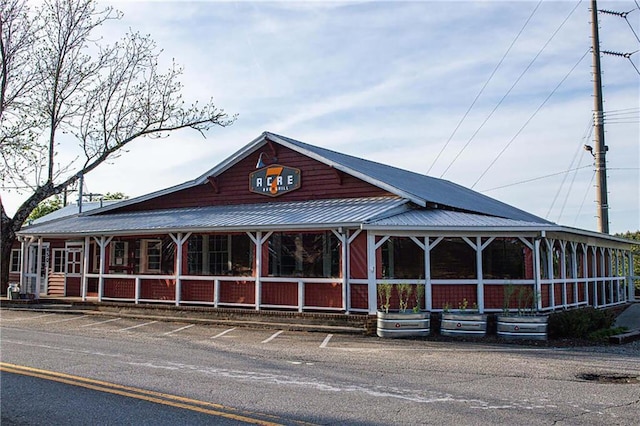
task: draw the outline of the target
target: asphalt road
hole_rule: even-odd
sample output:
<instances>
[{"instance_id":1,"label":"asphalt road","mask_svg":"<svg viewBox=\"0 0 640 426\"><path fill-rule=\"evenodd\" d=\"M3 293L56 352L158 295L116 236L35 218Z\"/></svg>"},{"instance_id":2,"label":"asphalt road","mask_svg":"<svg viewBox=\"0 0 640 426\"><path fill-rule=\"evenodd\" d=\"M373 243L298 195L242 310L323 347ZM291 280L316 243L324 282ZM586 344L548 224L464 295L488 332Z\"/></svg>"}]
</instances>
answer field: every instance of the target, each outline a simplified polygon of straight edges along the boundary
<instances>
[{"instance_id":1,"label":"asphalt road","mask_svg":"<svg viewBox=\"0 0 640 426\"><path fill-rule=\"evenodd\" d=\"M636 425L640 422L640 355L640 346L633 344L617 347L559 348L489 345L480 343L385 340L374 337L285 332L275 330L233 329L196 324L155 322L146 320L1 310L1 362L61 373L153 392L163 393L219 406L229 411L285 424L304 422L319 424L415 425L422 424L551 424ZM72 398L51 403L49 410L65 413L85 412L87 417L109 404L112 397L78 387L71 392L51 390L40 381L25 385L16 384L15 375L4 372L2 376L2 425L8 420L26 389L39 389L21 405L53 395L73 394ZM150 412L177 409L129 396L132 411L104 424L141 424L135 416L139 407L149 404ZM38 424L48 410L34 404L21 412L18 424ZM169 424L198 424L199 420L172 422L174 414L160 415ZM630 379L610 382L586 380L616 376ZM64 424L87 424L87 418L83 421L69 420ZM219 424L217 417L210 417L210 424Z\"/></svg>"}]
</instances>

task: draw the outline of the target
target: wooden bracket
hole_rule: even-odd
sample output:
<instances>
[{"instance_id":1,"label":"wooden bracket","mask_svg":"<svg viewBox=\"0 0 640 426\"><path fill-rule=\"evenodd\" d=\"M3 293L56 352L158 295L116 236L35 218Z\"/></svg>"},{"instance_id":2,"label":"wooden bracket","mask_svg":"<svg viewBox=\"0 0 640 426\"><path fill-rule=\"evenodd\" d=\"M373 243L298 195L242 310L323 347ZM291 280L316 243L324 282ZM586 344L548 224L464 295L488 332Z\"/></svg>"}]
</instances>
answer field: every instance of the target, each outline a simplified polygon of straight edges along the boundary
<instances>
[{"instance_id":1,"label":"wooden bracket","mask_svg":"<svg viewBox=\"0 0 640 426\"><path fill-rule=\"evenodd\" d=\"M207 179L208 183L211 185L214 190L214 191L216 194L220 192L219 191L218 181L217 177L211 176L210 175Z\"/></svg>"},{"instance_id":2,"label":"wooden bracket","mask_svg":"<svg viewBox=\"0 0 640 426\"><path fill-rule=\"evenodd\" d=\"M332 169L338 181L338 184L341 185L343 184L343 179L344 173L339 170L332 167Z\"/></svg>"}]
</instances>

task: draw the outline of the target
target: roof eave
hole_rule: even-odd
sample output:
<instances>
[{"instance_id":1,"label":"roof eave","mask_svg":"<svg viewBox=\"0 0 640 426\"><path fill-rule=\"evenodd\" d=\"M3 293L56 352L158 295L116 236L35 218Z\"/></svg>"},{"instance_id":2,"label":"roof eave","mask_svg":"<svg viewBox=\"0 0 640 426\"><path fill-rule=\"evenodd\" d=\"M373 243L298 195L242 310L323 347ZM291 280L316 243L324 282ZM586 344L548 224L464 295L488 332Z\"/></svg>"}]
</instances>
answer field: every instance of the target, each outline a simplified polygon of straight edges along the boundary
<instances>
[{"instance_id":1,"label":"roof eave","mask_svg":"<svg viewBox=\"0 0 640 426\"><path fill-rule=\"evenodd\" d=\"M340 222L316 224L275 224L249 227L236 225L232 226L203 227L183 228L146 229L134 230L112 231L95 231L59 233L28 233L24 231L20 231L17 235L21 237L66 238L94 237L101 236L146 236L162 234L184 233L238 232L283 231L283 232L305 230L328 230L342 228L360 228L363 222Z\"/></svg>"}]
</instances>

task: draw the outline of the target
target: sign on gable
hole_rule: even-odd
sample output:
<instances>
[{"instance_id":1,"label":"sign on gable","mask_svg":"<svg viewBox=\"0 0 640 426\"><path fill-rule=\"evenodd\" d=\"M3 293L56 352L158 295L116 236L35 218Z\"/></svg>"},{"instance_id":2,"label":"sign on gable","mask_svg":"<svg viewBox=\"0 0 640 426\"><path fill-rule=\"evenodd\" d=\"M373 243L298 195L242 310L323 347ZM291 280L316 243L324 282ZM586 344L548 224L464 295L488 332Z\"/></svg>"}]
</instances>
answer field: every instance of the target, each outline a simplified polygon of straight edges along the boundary
<instances>
[{"instance_id":1,"label":"sign on gable","mask_svg":"<svg viewBox=\"0 0 640 426\"><path fill-rule=\"evenodd\" d=\"M273 164L257 170L251 173L249 181L249 188L251 192L274 197L299 189L301 184L301 171L296 168L288 167L276 164Z\"/></svg>"}]
</instances>

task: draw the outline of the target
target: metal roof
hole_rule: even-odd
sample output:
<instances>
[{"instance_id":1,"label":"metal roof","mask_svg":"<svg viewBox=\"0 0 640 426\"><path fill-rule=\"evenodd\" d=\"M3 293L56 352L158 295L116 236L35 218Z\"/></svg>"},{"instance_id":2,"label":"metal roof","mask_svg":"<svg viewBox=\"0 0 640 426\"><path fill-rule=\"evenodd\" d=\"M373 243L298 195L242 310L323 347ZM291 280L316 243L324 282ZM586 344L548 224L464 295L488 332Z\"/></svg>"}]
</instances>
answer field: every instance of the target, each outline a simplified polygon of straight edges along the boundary
<instances>
[{"instance_id":1,"label":"metal roof","mask_svg":"<svg viewBox=\"0 0 640 426\"><path fill-rule=\"evenodd\" d=\"M289 138L271 133L266 133L269 138L299 151L303 150L307 155L391 192L409 199L419 205L425 206L429 203L437 204L467 211L524 221L551 224L549 221L467 188L449 181L428 176L398 168L311 145Z\"/></svg>"},{"instance_id":2,"label":"metal roof","mask_svg":"<svg viewBox=\"0 0 640 426\"><path fill-rule=\"evenodd\" d=\"M264 131L260 136L214 167L195 179L176 186L120 202L116 205L95 210L96 214L148 200L205 183L210 176L217 176L250 154L258 150L270 141L283 145L293 150L408 200L422 207L432 204L444 206L469 212L545 224L553 223L544 219L449 181L420 174L308 144L283 136Z\"/></svg>"},{"instance_id":3,"label":"metal roof","mask_svg":"<svg viewBox=\"0 0 640 426\"><path fill-rule=\"evenodd\" d=\"M546 225L535 222L518 220L475 214L437 209L412 209L390 217L370 221L362 228L369 229L381 228L388 229L398 227L404 230L463 229L472 229L480 230L504 228L512 230L541 230L555 225Z\"/></svg>"},{"instance_id":4,"label":"metal roof","mask_svg":"<svg viewBox=\"0 0 640 426\"><path fill-rule=\"evenodd\" d=\"M79 204L69 204L44 216L36 219L30 222L29 225L33 225L40 224L54 220L56 220L78 214L80 210ZM82 202L82 212L87 212L113 204L118 202L120 200L104 200L96 202Z\"/></svg>"},{"instance_id":5,"label":"metal roof","mask_svg":"<svg viewBox=\"0 0 640 426\"><path fill-rule=\"evenodd\" d=\"M174 232L233 230L273 230L333 228L340 226L359 226L365 221L392 215L405 208L407 201L397 197L369 197L371 198L319 200L299 202L279 202L244 205L234 205L158 210L99 215L83 214L24 228L18 233L26 235L59 236L143 234Z\"/></svg>"}]
</instances>

